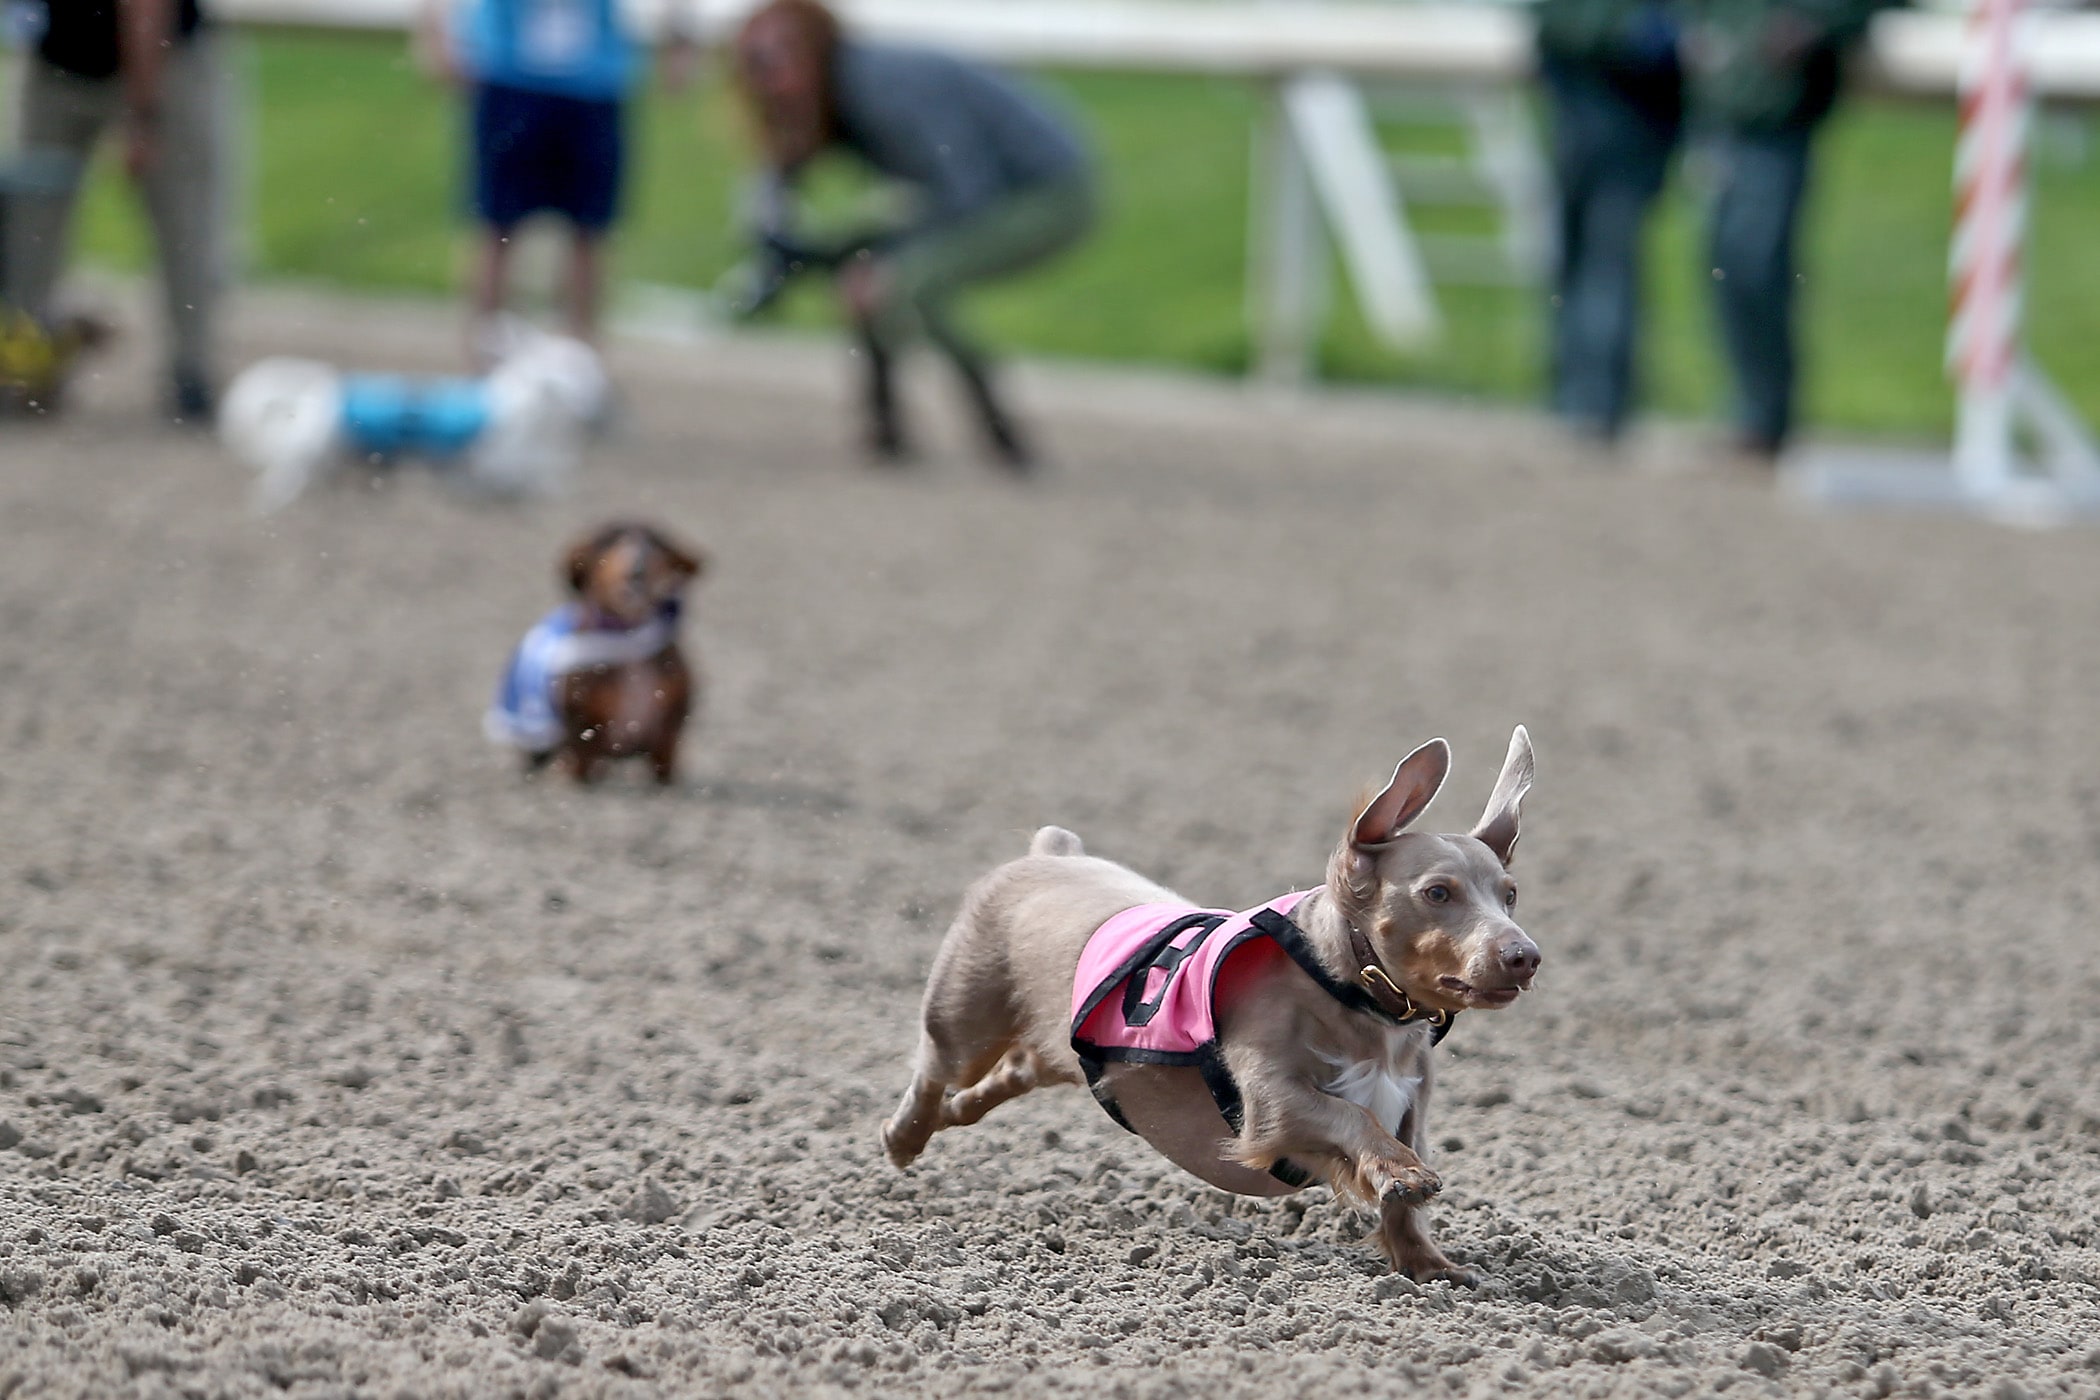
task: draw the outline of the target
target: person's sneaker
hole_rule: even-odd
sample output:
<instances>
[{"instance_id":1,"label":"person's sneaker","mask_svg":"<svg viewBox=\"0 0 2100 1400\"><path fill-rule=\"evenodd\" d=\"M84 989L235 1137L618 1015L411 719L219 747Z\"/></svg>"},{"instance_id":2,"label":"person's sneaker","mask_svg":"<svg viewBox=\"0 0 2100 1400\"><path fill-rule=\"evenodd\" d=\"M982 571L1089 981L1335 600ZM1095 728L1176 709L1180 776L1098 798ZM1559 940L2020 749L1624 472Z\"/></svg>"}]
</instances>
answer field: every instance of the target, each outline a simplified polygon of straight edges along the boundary
<instances>
[{"instance_id":1,"label":"person's sneaker","mask_svg":"<svg viewBox=\"0 0 2100 1400\"><path fill-rule=\"evenodd\" d=\"M170 422L180 426L208 429L213 425L215 414L215 399L209 383L200 376L185 371L173 375L169 405Z\"/></svg>"},{"instance_id":2,"label":"person's sneaker","mask_svg":"<svg viewBox=\"0 0 2100 1400\"><path fill-rule=\"evenodd\" d=\"M1732 451L1743 465L1766 470L1776 469L1785 447L1783 440L1750 429L1739 429L1731 440Z\"/></svg>"},{"instance_id":3,"label":"person's sneaker","mask_svg":"<svg viewBox=\"0 0 2100 1400\"><path fill-rule=\"evenodd\" d=\"M911 463L914 454L897 415L877 410L866 425L863 440L863 449L870 464L882 467L902 467Z\"/></svg>"},{"instance_id":4,"label":"person's sneaker","mask_svg":"<svg viewBox=\"0 0 2100 1400\"><path fill-rule=\"evenodd\" d=\"M1037 472L1040 462L1031 444L1012 423L999 418L987 425L987 443L993 463L1015 477L1029 477Z\"/></svg>"}]
</instances>

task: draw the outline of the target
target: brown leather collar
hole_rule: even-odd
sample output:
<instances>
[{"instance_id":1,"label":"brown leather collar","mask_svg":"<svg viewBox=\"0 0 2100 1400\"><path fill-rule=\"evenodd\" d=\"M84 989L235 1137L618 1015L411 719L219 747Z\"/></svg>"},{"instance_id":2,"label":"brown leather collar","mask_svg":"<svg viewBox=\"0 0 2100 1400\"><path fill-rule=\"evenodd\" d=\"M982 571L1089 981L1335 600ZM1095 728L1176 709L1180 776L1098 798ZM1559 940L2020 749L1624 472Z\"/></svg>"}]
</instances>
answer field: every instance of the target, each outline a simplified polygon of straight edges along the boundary
<instances>
[{"instance_id":1,"label":"brown leather collar","mask_svg":"<svg viewBox=\"0 0 2100 1400\"><path fill-rule=\"evenodd\" d=\"M1419 1006L1387 973L1366 936L1349 919L1343 919L1349 937L1352 957L1357 966L1354 980L1383 1012L1400 1024L1426 1020L1441 1031L1447 1028L1454 1013L1426 1009Z\"/></svg>"}]
</instances>

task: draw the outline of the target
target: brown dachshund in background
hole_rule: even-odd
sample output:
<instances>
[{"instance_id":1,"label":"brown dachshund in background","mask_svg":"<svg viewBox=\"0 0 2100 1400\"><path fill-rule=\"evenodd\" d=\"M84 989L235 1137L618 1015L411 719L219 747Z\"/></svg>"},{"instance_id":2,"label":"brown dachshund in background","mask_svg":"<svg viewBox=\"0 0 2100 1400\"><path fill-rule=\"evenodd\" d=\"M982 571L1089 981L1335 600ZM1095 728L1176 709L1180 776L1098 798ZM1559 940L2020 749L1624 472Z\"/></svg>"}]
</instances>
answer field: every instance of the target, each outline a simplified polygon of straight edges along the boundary
<instances>
[{"instance_id":1,"label":"brown dachshund in background","mask_svg":"<svg viewBox=\"0 0 2100 1400\"><path fill-rule=\"evenodd\" d=\"M565 576L585 612L588 631L638 638L654 625L666 629L662 647L644 659L603 659L567 671L559 683L557 704L565 736L553 758L576 780L587 785L601 775L609 759L646 755L657 783L673 782L681 733L692 707L693 677L677 640L683 590L705 567L698 551L675 544L653 526L615 521L577 542L568 553Z\"/></svg>"},{"instance_id":2,"label":"brown dachshund in background","mask_svg":"<svg viewBox=\"0 0 2100 1400\"><path fill-rule=\"evenodd\" d=\"M658 784L674 781L681 733L693 703L694 679L678 643L682 594L703 569L703 556L644 523L622 521L605 524L576 542L565 555L561 572L574 600L541 621L517 647L484 726L491 738L524 751L528 773L552 763L584 785L598 780L611 759L646 756Z\"/></svg>"}]
</instances>

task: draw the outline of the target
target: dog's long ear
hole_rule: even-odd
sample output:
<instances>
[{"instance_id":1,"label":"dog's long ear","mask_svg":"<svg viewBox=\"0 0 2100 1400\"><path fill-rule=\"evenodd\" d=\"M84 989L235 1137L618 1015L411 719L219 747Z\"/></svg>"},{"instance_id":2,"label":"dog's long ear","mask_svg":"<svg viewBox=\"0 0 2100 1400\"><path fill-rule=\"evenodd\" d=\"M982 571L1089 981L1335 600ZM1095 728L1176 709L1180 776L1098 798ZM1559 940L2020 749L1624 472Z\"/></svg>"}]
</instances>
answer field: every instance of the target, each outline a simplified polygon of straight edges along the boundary
<instances>
[{"instance_id":1,"label":"dog's long ear","mask_svg":"<svg viewBox=\"0 0 2100 1400\"><path fill-rule=\"evenodd\" d=\"M1527 730L1520 724L1514 730L1503 766L1480 821L1470 834L1492 849L1506 867L1511 863L1520 832L1520 806L1534 779L1534 754Z\"/></svg>"},{"instance_id":2,"label":"dog's long ear","mask_svg":"<svg viewBox=\"0 0 2100 1400\"><path fill-rule=\"evenodd\" d=\"M701 550L679 544L652 527L646 531L654 546L660 550L683 579L695 578L704 573L706 566L706 556Z\"/></svg>"},{"instance_id":3,"label":"dog's long ear","mask_svg":"<svg viewBox=\"0 0 2100 1400\"><path fill-rule=\"evenodd\" d=\"M1397 837L1433 800L1448 775L1451 749L1440 737L1418 748L1401 761L1389 783L1364 807L1330 862L1329 883L1346 909L1363 903L1375 895L1374 875L1379 849Z\"/></svg>"},{"instance_id":4,"label":"dog's long ear","mask_svg":"<svg viewBox=\"0 0 2100 1400\"><path fill-rule=\"evenodd\" d=\"M581 597L589 583L590 575L605 547L605 531L599 530L578 540L569 550L561 574L573 595Z\"/></svg>"},{"instance_id":5,"label":"dog's long ear","mask_svg":"<svg viewBox=\"0 0 2100 1400\"><path fill-rule=\"evenodd\" d=\"M1434 799L1448 775L1451 757L1447 741L1437 737L1403 758L1387 786L1364 808L1350 832L1350 846L1359 850L1381 846L1398 836Z\"/></svg>"}]
</instances>

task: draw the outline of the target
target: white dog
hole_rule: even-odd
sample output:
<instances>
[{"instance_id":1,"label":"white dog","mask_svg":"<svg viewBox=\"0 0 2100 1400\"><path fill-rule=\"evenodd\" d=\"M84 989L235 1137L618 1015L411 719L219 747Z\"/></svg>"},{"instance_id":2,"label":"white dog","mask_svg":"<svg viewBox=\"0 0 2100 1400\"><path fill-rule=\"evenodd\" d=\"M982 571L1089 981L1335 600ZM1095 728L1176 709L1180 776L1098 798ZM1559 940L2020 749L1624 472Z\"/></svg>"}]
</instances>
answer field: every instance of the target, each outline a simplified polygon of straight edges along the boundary
<instances>
[{"instance_id":1,"label":"white dog","mask_svg":"<svg viewBox=\"0 0 2100 1400\"><path fill-rule=\"evenodd\" d=\"M469 491L505 496L552 494L565 486L575 467L585 432L606 410L610 388L597 354L582 342L520 326L507 337L508 347L491 372L478 379L345 372L319 361L279 356L259 362L234 379L220 407L220 434L227 447L258 472L251 503L260 515L277 511L347 463L422 459Z\"/></svg>"}]
</instances>

